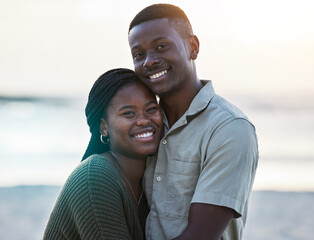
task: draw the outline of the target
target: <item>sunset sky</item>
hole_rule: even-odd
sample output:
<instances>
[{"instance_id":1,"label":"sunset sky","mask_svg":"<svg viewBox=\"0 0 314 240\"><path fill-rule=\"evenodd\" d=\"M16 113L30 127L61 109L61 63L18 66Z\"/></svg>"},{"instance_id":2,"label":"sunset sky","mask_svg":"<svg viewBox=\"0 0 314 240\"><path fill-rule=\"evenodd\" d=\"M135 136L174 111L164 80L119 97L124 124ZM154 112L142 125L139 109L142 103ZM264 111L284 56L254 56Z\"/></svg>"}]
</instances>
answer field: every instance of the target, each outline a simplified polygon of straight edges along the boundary
<instances>
[{"instance_id":1,"label":"sunset sky","mask_svg":"<svg viewBox=\"0 0 314 240\"><path fill-rule=\"evenodd\" d=\"M186 12L200 41L200 52L196 61L198 76L202 79L212 79L216 92L242 108L256 126L259 141L260 161L254 189L297 190L314 190L314 149L314 0L213 0L209 1L197 0L179 0L167 1L180 7ZM111 68L125 67L133 69L127 34L130 21L143 8L159 1L139 0L132 1L126 0L107 1L103 0L8 0L0 2L0 96L42 96L79 97L85 101L92 84L103 73ZM77 164L77 159L60 159L54 154L70 154L79 154L85 147L85 140L89 138L83 112L83 105L77 108L43 105L39 104L4 104L0 106L0 131L4 137L0 141L0 151L5 160L1 163L3 168L0 174L0 183L9 185L30 184L62 184L72 167ZM46 156L46 161L42 160L42 156ZM53 165L56 171L51 171Z\"/></svg>"},{"instance_id":2,"label":"sunset sky","mask_svg":"<svg viewBox=\"0 0 314 240\"><path fill-rule=\"evenodd\" d=\"M135 0L136 1L121 0L111 1L89 0L50 1L46 0L14 0L0 2L0 95L81 96L87 94L92 84L100 74L112 68L119 67L133 68L127 37L128 25L137 12L146 6L159 1ZM186 12L200 41L200 52L197 61L197 67L199 78L212 79L218 92L230 94L265 95L310 95L314 90L314 0L267 0L261 1L243 0L201 1L179 0L166 2L179 6Z\"/></svg>"}]
</instances>

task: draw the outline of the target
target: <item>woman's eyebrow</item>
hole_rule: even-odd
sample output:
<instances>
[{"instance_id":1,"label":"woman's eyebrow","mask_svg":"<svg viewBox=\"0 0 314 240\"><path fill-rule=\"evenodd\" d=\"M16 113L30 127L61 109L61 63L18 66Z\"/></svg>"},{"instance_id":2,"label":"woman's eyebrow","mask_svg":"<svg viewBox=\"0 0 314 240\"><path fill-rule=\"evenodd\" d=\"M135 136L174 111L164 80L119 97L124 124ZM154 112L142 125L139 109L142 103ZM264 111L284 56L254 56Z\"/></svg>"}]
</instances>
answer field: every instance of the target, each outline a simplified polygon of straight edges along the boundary
<instances>
[{"instance_id":1,"label":"woman's eyebrow","mask_svg":"<svg viewBox=\"0 0 314 240\"><path fill-rule=\"evenodd\" d=\"M129 105L124 105L126 106L121 106L123 107L119 108L119 112L120 111L127 109L131 109L130 108L132 109L136 107L135 106Z\"/></svg>"},{"instance_id":2,"label":"woman's eyebrow","mask_svg":"<svg viewBox=\"0 0 314 240\"><path fill-rule=\"evenodd\" d=\"M144 105L147 105L145 106L153 104L157 104L158 103L154 101L150 101Z\"/></svg>"},{"instance_id":3,"label":"woman's eyebrow","mask_svg":"<svg viewBox=\"0 0 314 240\"><path fill-rule=\"evenodd\" d=\"M132 109L137 108L133 105L124 105L126 106L121 106L123 107L119 108L119 111L122 111L126 109ZM158 104L154 101L150 101L146 103L145 106L147 106L153 104Z\"/></svg>"}]
</instances>

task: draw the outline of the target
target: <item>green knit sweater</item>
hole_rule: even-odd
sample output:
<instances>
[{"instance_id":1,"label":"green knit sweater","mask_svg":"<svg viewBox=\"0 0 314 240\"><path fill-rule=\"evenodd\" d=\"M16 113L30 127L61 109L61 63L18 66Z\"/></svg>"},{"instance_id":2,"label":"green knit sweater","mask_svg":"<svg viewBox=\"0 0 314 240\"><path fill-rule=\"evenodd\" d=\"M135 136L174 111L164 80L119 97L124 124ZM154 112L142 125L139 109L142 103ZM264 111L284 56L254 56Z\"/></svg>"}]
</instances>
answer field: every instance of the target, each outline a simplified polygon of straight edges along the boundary
<instances>
[{"instance_id":1,"label":"green knit sweater","mask_svg":"<svg viewBox=\"0 0 314 240\"><path fill-rule=\"evenodd\" d=\"M51 239L55 240L70 239L86 239L90 240L99 239L131 239L138 240L145 239L144 234L144 230L145 220L148 213L148 206L145 198L143 198L139 206L134 203L129 196L118 174L113 166L107 159L100 155L93 155L86 159L75 169L67 180L60 193L46 227L43 239L46 240Z\"/></svg>"}]
</instances>

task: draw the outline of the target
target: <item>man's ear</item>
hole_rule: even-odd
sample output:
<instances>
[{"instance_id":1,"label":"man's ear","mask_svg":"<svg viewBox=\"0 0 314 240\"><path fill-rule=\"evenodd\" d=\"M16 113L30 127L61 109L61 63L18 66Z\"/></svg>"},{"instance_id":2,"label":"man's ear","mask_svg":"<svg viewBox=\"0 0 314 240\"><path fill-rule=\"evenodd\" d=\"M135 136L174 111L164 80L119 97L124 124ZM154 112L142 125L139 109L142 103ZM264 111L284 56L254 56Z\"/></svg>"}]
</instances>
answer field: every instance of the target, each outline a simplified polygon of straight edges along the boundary
<instances>
[{"instance_id":1,"label":"man's ear","mask_svg":"<svg viewBox=\"0 0 314 240\"><path fill-rule=\"evenodd\" d=\"M109 130L107 122L104 118L101 118L100 121L100 131L101 135L103 135L105 137L109 135Z\"/></svg>"},{"instance_id":2,"label":"man's ear","mask_svg":"<svg viewBox=\"0 0 314 240\"><path fill-rule=\"evenodd\" d=\"M198 37L196 35L192 35L189 39L190 51L190 56L192 60L196 60L199 52L199 49L200 45Z\"/></svg>"}]
</instances>

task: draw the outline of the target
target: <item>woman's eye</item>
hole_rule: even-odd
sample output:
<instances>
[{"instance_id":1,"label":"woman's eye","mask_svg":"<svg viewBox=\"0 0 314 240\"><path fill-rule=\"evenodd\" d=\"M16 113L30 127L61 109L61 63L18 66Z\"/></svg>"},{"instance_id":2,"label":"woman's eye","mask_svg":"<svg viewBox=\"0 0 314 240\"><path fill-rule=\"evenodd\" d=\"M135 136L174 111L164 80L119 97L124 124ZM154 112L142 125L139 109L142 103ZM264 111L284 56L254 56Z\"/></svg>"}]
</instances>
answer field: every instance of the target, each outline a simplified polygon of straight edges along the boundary
<instances>
[{"instance_id":1,"label":"woman's eye","mask_svg":"<svg viewBox=\"0 0 314 240\"><path fill-rule=\"evenodd\" d=\"M157 110L157 107L149 107L151 108L147 109L147 112L151 112L149 113L154 112Z\"/></svg>"},{"instance_id":2,"label":"woman's eye","mask_svg":"<svg viewBox=\"0 0 314 240\"><path fill-rule=\"evenodd\" d=\"M134 112L130 111L126 111L128 112L123 112L122 115L128 117L132 117L134 114Z\"/></svg>"}]
</instances>

